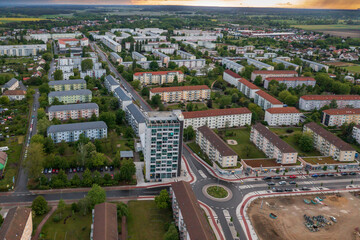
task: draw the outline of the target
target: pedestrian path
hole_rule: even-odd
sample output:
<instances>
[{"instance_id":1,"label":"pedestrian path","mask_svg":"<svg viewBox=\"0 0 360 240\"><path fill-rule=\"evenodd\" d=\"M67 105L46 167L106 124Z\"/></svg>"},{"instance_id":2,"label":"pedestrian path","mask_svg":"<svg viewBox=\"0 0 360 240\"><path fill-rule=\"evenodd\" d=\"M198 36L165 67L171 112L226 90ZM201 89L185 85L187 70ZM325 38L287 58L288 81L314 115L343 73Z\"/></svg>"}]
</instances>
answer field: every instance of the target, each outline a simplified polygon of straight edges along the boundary
<instances>
[{"instance_id":1,"label":"pedestrian path","mask_svg":"<svg viewBox=\"0 0 360 240\"><path fill-rule=\"evenodd\" d=\"M46 222L55 211L57 208L57 206L53 206L51 209L43 219L37 227L35 235L32 238L32 240L38 240L39 237L43 226L44 226Z\"/></svg>"}]
</instances>

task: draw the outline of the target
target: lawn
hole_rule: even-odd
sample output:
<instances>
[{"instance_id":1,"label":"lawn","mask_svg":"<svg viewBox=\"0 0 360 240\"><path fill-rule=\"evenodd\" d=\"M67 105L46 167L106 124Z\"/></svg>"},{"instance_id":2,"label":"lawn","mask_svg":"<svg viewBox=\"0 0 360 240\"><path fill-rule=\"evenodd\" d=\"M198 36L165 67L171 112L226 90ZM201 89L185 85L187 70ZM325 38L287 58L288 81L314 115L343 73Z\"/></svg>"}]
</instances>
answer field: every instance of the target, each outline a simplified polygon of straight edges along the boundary
<instances>
[{"instance_id":1,"label":"lawn","mask_svg":"<svg viewBox=\"0 0 360 240\"><path fill-rule=\"evenodd\" d=\"M207 108L206 103L196 102L194 102L192 103L193 107L193 111L197 111L208 110L208 106ZM181 105L182 104L171 104L173 105L169 105L165 108L167 108L167 110L176 110L180 109L182 110L186 110L186 107ZM189 104L188 102L187 104Z\"/></svg>"},{"instance_id":2,"label":"lawn","mask_svg":"<svg viewBox=\"0 0 360 240\"><path fill-rule=\"evenodd\" d=\"M65 239L69 240L88 239L90 238L90 234L92 221L92 214L90 213L84 216L81 214L77 213L73 215L71 210L71 206L68 205L62 215L61 221L56 223L53 221L53 217L57 214L59 214L57 210L54 214L53 214L45 224L42 230L42 239L62 240Z\"/></svg>"},{"instance_id":3,"label":"lawn","mask_svg":"<svg viewBox=\"0 0 360 240\"><path fill-rule=\"evenodd\" d=\"M293 25L290 27L300 28L306 30L318 31L325 30L335 30L352 29L356 30L360 29L360 25L351 25L339 24L336 24L332 25Z\"/></svg>"},{"instance_id":4,"label":"lawn","mask_svg":"<svg viewBox=\"0 0 360 240\"><path fill-rule=\"evenodd\" d=\"M199 145L195 142L191 142L187 144L194 153L198 155L201 159L205 160L205 162L206 162L211 166L212 166L212 162L210 160L206 155L201 149Z\"/></svg>"},{"instance_id":5,"label":"lawn","mask_svg":"<svg viewBox=\"0 0 360 240\"><path fill-rule=\"evenodd\" d=\"M224 139L226 140L233 139L231 140L236 140L238 144L236 145L228 145L239 155L240 159L264 158L266 158L266 155L261 151L251 142L250 141L250 129L244 129L233 129L227 130ZM224 130L220 131L219 132L219 133L224 132ZM230 136L229 135L230 133L234 135Z\"/></svg>"},{"instance_id":6,"label":"lawn","mask_svg":"<svg viewBox=\"0 0 360 240\"><path fill-rule=\"evenodd\" d=\"M224 198L228 196L228 192L222 187L216 186L212 186L208 188L207 189L207 193L211 196L217 198Z\"/></svg>"},{"instance_id":7,"label":"lawn","mask_svg":"<svg viewBox=\"0 0 360 240\"><path fill-rule=\"evenodd\" d=\"M344 67L344 69L350 72L355 73L360 73L360 65L354 65L356 66L352 66Z\"/></svg>"},{"instance_id":8,"label":"lawn","mask_svg":"<svg viewBox=\"0 0 360 240\"><path fill-rule=\"evenodd\" d=\"M0 22L18 22L33 21L39 21L46 20L48 19L38 18L0 18Z\"/></svg>"},{"instance_id":9,"label":"lawn","mask_svg":"<svg viewBox=\"0 0 360 240\"><path fill-rule=\"evenodd\" d=\"M163 239L165 233L166 233L168 225L173 221L172 216L171 210L167 209L158 209L154 201L131 201L128 203L129 211L129 215L127 219L128 239L133 240L156 240Z\"/></svg>"},{"instance_id":10,"label":"lawn","mask_svg":"<svg viewBox=\"0 0 360 240\"><path fill-rule=\"evenodd\" d=\"M45 213L44 215L38 216L33 217L33 232L32 234L34 235L36 231L37 227L46 215Z\"/></svg>"}]
</instances>

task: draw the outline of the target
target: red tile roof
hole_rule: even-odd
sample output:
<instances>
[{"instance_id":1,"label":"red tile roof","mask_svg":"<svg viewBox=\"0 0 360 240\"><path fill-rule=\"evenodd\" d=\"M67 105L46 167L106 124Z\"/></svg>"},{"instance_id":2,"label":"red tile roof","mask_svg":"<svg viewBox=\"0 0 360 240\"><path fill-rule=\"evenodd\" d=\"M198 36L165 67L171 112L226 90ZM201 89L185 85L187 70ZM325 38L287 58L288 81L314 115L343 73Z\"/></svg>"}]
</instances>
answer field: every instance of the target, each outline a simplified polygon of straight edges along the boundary
<instances>
[{"instance_id":1,"label":"red tile roof","mask_svg":"<svg viewBox=\"0 0 360 240\"><path fill-rule=\"evenodd\" d=\"M66 44L66 42L78 42L81 40L74 38L70 38L68 39L58 39L58 43L61 44Z\"/></svg>"},{"instance_id":2,"label":"red tile roof","mask_svg":"<svg viewBox=\"0 0 360 240\"><path fill-rule=\"evenodd\" d=\"M197 118L204 117L223 116L227 115L246 114L250 114L251 112L250 110L244 107L242 108L237 108L219 109L215 109L200 111L187 112L183 112L183 115L185 119Z\"/></svg>"},{"instance_id":3,"label":"red tile roof","mask_svg":"<svg viewBox=\"0 0 360 240\"><path fill-rule=\"evenodd\" d=\"M272 104L283 104L283 103L274 97L265 92L261 90L260 91L256 91L258 92L254 93L260 96Z\"/></svg>"},{"instance_id":4,"label":"red tile roof","mask_svg":"<svg viewBox=\"0 0 360 240\"><path fill-rule=\"evenodd\" d=\"M266 110L268 112L272 114L285 114L296 113L300 113L299 110L298 110L294 107L283 107L281 108L270 108Z\"/></svg>"},{"instance_id":5,"label":"red tile roof","mask_svg":"<svg viewBox=\"0 0 360 240\"><path fill-rule=\"evenodd\" d=\"M265 79L268 81L273 81L271 80L280 81L317 81L314 78L310 77L269 77Z\"/></svg>"},{"instance_id":6,"label":"red tile roof","mask_svg":"<svg viewBox=\"0 0 360 240\"><path fill-rule=\"evenodd\" d=\"M305 95L301 97L299 98L302 98L304 100L360 100L360 95Z\"/></svg>"},{"instance_id":7,"label":"red tile roof","mask_svg":"<svg viewBox=\"0 0 360 240\"><path fill-rule=\"evenodd\" d=\"M295 75L299 74L295 71L291 70L272 70L274 71L270 70L256 70L252 72L255 74L297 74Z\"/></svg>"},{"instance_id":8,"label":"red tile roof","mask_svg":"<svg viewBox=\"0 0 360 240\"><path fill-rule=\"evenodd\" d=\"M347 115L360 114L360 108L346 108L342 109L329 109L322 111L325 113L329 115Z\"/></svg>"},{"instance_id":9,"label":"red tile roof","mask_svg":"<svg viewBox=\"0 0 360 240\"><path fill-rule=\"evenodd\" d=\"M206 85L197 85L193 86L189 86L171 87L165 87L153 88L149 90L153 93L166 92L184 91L202 90L210 90L210 88Z\"/></svg>"},{"instance_id":10,"label":"red tile roof","mask_svg":"<svg viewBox=\"0 0 360 240\"><path fill-rule=\"evenodd\" d=\"M7 96L12 95L25 95L26 93L26 91L22 90L7 90L2 94Z\"/></svg>"},{"instance_id":11,"label":"red tile roof","mask_svg":"<svg viewBox=\"0 0 360 240\"><path fill-rule=\"evenodd\" d=\"M225 70L224 73L226 73L232 77L235 78L239 78L240 80L241 76L234 72L230 70Z\"/></svg>"},{"instance_id":12,"label":"red tile roof","mask_svg":"<svg viewBox=\"0 0 360 240\"><path fill-rule=\"evenodd\" d=\"M240 82L248 87L248 88L253 89L260 89L259 87L243 78L242 78L237 82Z\"/></svg>"},{"instance_id":13,"label":"red tile roof","mask_svg":"<svg viewBox=\"0 0 360 240\"><path fill-rule=\"evenodd\" d=\"M151 73L153 75L164 75L170 73L174 73L178 72L179 74L183 74L182 71L158 71L156 72L138 72L134 73L134 76L139 76L144 74Z\"/></svg>"}]
</instances>

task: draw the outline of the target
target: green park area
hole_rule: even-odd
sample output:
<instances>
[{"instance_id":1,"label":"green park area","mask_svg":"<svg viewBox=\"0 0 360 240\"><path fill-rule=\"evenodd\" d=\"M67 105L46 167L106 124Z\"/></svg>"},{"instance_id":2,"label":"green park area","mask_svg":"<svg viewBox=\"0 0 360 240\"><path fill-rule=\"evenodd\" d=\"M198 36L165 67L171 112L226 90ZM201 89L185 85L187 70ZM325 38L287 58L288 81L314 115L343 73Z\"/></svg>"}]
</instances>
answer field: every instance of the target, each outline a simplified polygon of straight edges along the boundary
<instances>
[{"instance_id":1,"label":"green park area","mask_svg":"<svg viewBox=\"0 0 360 240\"><path fill-rule=\"evenodd\" d=\"M222 187L218 186L212 186L207 188L207 193L211 196L217 198L224 198L228 196L228 192Z\"/></svg>"},{"instance_id":2,"label":"green park area","mask_svg":"<svg viewBox=\"0 0 360 240\"><path fill-rule=\"evenodd\" d=\"M360 65L353 65L355 66L350 66L344 67L344 69L350 72L355 73L360 73Z\"/></svg>"},{"instance_id":3,"label":"green park area","mask_svg":"<svg viewBox=\"0 0 360 240\"><path fill-rule=\"evenodd\" d=\"M356 30L360 29L360 25L353 25L337 24L334 24L330 25L293 25L290 27L300 28L306 30L314 31L329 30L337 30L352 29Z\"/></svg>"},{"instance_id":4,"label":"green park area","mask_svg":"<svg viewBox=\"0 0 360 240\"><path fill-rule=\"evenodd\" d=\"M128 203L129 211L129 215L127 218L127 223L128 239L133 240L145 240L143 239L152 240L158 240L163 238L170 224L173 220L171 211L169 208L165 209L160 209L156 206L155 201L131 201Z\"/></svg>"}]
</instances>

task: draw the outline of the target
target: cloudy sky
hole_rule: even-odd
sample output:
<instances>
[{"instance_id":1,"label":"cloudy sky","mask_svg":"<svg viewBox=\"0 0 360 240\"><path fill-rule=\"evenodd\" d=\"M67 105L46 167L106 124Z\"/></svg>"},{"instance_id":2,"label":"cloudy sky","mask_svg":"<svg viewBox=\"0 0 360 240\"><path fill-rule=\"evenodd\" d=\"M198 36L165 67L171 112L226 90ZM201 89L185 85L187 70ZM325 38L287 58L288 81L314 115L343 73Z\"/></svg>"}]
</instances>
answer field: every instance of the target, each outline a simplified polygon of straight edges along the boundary
<instances>
[{"instance_id":1,"label":"cloudy sky","mask_svg":"<svg viewBox=\"0 0 360 240\"><path fill-rule=\"evenodd\" d=\"M100 5L107 4L132 5L182 5L205 6L239 7L274 7L297 8L310 8L333 9L360 9L360 0L11 0L10 3L26 3L30 4L43 3L70 4L96 4ZM9 3L9 0L0 0L0 3Z\"/></svg>"}]
</instances>

